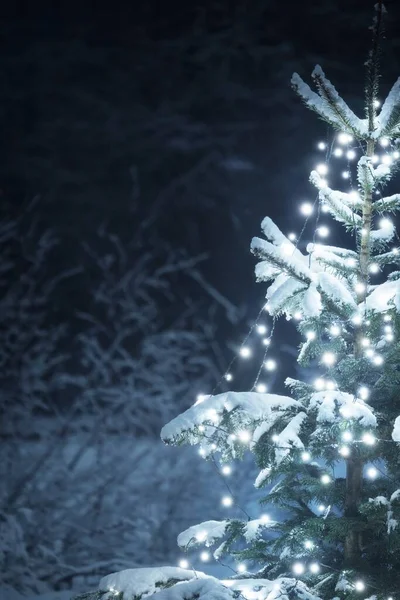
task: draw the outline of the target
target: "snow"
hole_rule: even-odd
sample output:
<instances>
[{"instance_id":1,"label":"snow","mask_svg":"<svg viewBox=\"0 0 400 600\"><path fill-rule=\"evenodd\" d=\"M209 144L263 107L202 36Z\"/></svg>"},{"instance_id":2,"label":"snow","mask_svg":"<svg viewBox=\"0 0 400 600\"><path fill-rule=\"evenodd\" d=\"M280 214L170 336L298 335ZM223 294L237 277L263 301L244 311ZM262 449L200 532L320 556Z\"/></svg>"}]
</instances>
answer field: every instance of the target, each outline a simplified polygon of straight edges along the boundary
<instances>
[{"instance_id":1,"label":"snow","mask_svg":"<svg viewBox=\"0 0 400 600\"><path fill-rule=\"evenodd\" d=\"M316 318L320 315L322 310L321 294L317 291L315 282L312 282L305 293L303 298L303 302L302 304L303 308L302 310L304 318Z\"/></svg>"},{"instance_id":2,"label":"snow","mask_svg":"<svg viewBox=\"0 0 400 600\"><path fill-rule=\"evenodd\" d=\"M312 171L310 175L310 181L319 191L319 197L321 201L325 203L327 207L336 220L351 226L361 225L361 217L352 210L348 204L355 205L350 200L348 194L339 191L333 190L327 186L325 180L321 177L317 171Z\"/></svg>"},{"instance_id":3,"label":"snow","mask_svg":"<svg viewBox=\"0 0 400 600\"><path fill-rule=\"evenodd\" d=\"M373 137L376 139L386 134L386 129L388 126L393 111L400 101L400 78L398 78L391 89L382 106L377 122L378 126L375 132Z\"/></svg>"},{"instance_id":4,"label":"snow","mask_svg":"<svg viewBox=\"0 0 400 600\"><path fill-rule=\"evenodd\" d=\"M392 222L386 219L382 221L384 221L384 226L383 226L376 230L372 230L370 234L371 241L378 242L378 241L387 243L391 241L395 234L395 228Z\"/></svg>"},{"instance_id":5,"label":"snow","mask_svg":"<svg viewBox=\"0 0 400 600\"><path fill-rule=\"evenodd\" d=\"M300 412L294 417L277 437L275 443L276 447L275 454L276 463L279 465L282 461L290 452L290 448L293 446L300 449L304 449L304 445L298 436L301 426L307 415L303 412Z\"/></svg>"},{"instance_id":6,"label":"snow","mask_svg":"<svg viewBox=\"0 0 400 600\"><path fill-rule=\"evenodd\" d=\"M400 443L400 416L398 416L395 421L394 426L392 433L392 439L396 442Z\"/></svg>"},{"instance_id":7,"label":"snow","mask_svg":"<svg viewBox=\"0 0 400 600\"><path fill-rule=\"evenodd\" d=\"M225 535L226 529L230 522L226 520L221 521L209 520L210 521L203 522L197 525L190 527L178 535L177 542L179 547L186 548L193 546L199 543L204 543L205 546L210 546L214 544L216 540L220 539Z\"/></svg>"},{"instance_id":8,"label":"snow","mask_svg":"<svg viewBox=\"0 0 400 600\"><path fill-rule=\"evenodd\" d=\"M358 420L361 425L367 427L377 427L377 421L375 416L372 411L371 407L359 399L350 394L336 390L327 390L314 393L311 397L309 406L311 410L313 409L317 410L317 423L332 423L342 421L344 417Z\"/></svg>"},{"instance_id":9,"label":"snow","mask_svg":"<svg viewBox=\"0 0 400 600\"><path fill-rule=\"evenodd\" d=\"M272 470L268 467L261 470L256 479L254 483L255 488L260 488L269 476Z\"/></svg>"},{"instance_id":10,"label":"snow","mask_svg":"<svg viewBox=\"0 0 400 600\"><path fill-rule=\"evenodd\" d=\"M331 300L336 304L350 310L355 310L357 307L356 303L351 293L346 284L345 279L341 280L330 273L323 272L316 274L317 287Z\"/></svg>"},{"instance_id":11,"label":"snow","mask_svg":"<svg viewBox=\"0 0 400 600\"><path fill-rule=\"evenodd\" d=\"M244 531L244 537L247 543L251 543L258 539L261 535L263 529L270 527L274 524L274 522L262 518L260 519L256 519L248 521L245 526Z\"/></svg>"},{"instance_id":12,"label":"snow","mask_svg":"<svg viewBox=\"0 0 400 600\"><path fill-rule=\"evenodd\" d=\"M274 420L282 415L282 411L301 406L299 402L289 397L273 394L264 394L253 392L234 392L231 391L209 397L201 403L193 406L164 426L161 432L161 436L164 441L173 440L205 423L217 424L222 418L224 412L231 413L235 411L236 420L244 427L251 421ZM193 438L192 443L196 443L202 439L201 434ZM272 414L277 409L277 415Z\"/></svg>"},{"instance_id":13,"label":"snow","mask_svg":"<svg viewBox=\"0 0 400 600\"><path fill-rule=\"evenodd\" d=\"M198 600L231 600L235 597L232 591L228 588L224 586L217 580L213 578L204 579L194 579L187 583L182 583L175 585L171 588L165 589L149 596L146 596L147 600L187 600L191 598ZM127 600L137 600L135 595L133 598Z\"/></svg>"},{"instance_id":14,"label":"snow","mask_svg":"<svg viewBox=\"0 0 400 600\"><path fill-rule=\"evenodd\" d=\"M373 291L368 295L365 301L366 302L361 305L368 310L374 311L380 313L388 311L394 306L399 313L400 311L400 280L396 280L392 281L387 281L375 287Z\"/></svg>"},{"instance_id":15,"label":"snow","mask_svg":"<svg viewBox=\"0 0 400 600\"><path fill-rule=\"evenodd\" d=\"M195 577L202 578L208 577L203 573L197 571L196 574L191 570L182 569L177 567L167 567L146 568L128 569L110 574L102 578L99 584L98 589L102 591L109 591L122 593L128 598L135 598L143 594L151 594L156 592L161 585L165 585L172 581L189 581Z\"/></svg>"}]
</instances>

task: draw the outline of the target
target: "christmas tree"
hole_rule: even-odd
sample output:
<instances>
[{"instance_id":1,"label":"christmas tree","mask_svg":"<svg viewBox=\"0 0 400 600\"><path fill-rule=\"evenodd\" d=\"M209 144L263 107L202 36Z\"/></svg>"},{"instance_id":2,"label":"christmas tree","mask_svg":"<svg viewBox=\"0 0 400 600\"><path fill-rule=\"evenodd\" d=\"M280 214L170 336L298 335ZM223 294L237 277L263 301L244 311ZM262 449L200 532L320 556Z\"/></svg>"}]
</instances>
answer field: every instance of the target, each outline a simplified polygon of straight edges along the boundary
<instances>
[{"instance_id":1,"label":"christmas tree","mask_svg":"<svg viewBox=\"0 0 400 600\"><path fill-rule=\"evenodd\" d=\"M373 28L373 45L366 64L365 118L357 118L318 65L312 74L316 93L295 73L291 84L306 105L335 130L330 144L319 143L327 158L313 170L309 179L318 192L314 205L306 203L300 208L306 217L315 216L315 239L325 237L328 228L320 222L330 216L345 228L346 247L311 242L303 252L294 236L286 237L268 217L262 222L263 238L254 238L251 251L260 259L256 267L257 281L269 283L266 309L274 319L281 315L294 321L303 339L297 360L303 365L318 366L319 374L314 381L286 380L288 396L266 393L258 379L250 392L226 392L198 398L196 404L164 427L161 436L167 444L196 444L205 458L211 458L225 476L230 472L229 464L250 449L260 470L254 486L265 489L260 514L244 519L232 518L195 525L178 536L178 545L189 553L177 568L131 570L106 577L101 582L97 597L141 598L147 596L155 600L244 598L259 600L399 600L400 596L400 537L398 523L400 516L400 374L399 365L400 291L400 250L395 246L396 234L390 215L400 210L400 194L386 195L384 191L396 171L400 155L396 145L400 137L400 78L381 107L378 97L380 43L384 8L378 3ZM201 547L204 558L210 547L217 562L225 556L233 558L233 577L220 581L191 569L191 550ZM263 367L268 370L276 367L267 343ZM335 159L347 161L347 168L339 176L332 170ZM251 352L246 340L238 352L239 357L248 358ZM227 494L221 501L226 507L235 506L235 495ZM233 377L228 370L224 379L229 382ZM263 335L264 325L253 326ZM268 516L269 507L279 518ZM340 189L331 188L331 178Z\"/></svg>"}]
</instances>

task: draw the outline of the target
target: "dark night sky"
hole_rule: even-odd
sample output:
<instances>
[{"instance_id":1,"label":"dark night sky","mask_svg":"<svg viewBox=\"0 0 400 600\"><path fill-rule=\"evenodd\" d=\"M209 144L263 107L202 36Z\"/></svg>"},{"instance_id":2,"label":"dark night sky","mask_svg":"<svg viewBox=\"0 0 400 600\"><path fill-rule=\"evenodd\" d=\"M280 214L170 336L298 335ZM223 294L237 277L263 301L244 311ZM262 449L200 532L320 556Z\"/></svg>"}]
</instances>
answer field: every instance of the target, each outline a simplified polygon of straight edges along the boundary
<instances>
[{"instance_id":1,"label":"dark night sky","mask_svg":"<svg viewBox=\"0 0 400 600\"><path fill-rule=\"evenodd\" d=\"M295 202L311 193L307 176L316 159L315 142L326 135L325 127L306 111L290 89L290 76L295 69L307 79L315 63L319 61L351 105L362 110L363 63L367 51L373 2L346 0L283 2L259 0L250 3L221 1L184 3L174 2L54 3L48 2L16 3L1 14L2 129L3 141L1 168L3 211L20 215L32 197L40 196L37 212L43 224L59 230L63 242L53 257L54 271L83 263L81 242L93 239L100 224L105 222L126 241L136 237L142 219L157 206L161 214L157 227L172 246L183 247L192 254L207 252L211 257L203 266L204 275L235 304L246 304L246 318L254 318L265 291L253 281L254 260L248 250L251 237L258 234L261 218L269 213L285 231L300 230L301 222ZM388 34L383 63L383 93L399 73L398 3L389 2ZM59 296L59 313L71 321L77 305L85 304L87 280L73 279ZM234 159L241 159L242 169L226 168ZM139 199L133 211L132 193ZM227 335L237 340L235 327Z\"/></svg>"}]
</instances>

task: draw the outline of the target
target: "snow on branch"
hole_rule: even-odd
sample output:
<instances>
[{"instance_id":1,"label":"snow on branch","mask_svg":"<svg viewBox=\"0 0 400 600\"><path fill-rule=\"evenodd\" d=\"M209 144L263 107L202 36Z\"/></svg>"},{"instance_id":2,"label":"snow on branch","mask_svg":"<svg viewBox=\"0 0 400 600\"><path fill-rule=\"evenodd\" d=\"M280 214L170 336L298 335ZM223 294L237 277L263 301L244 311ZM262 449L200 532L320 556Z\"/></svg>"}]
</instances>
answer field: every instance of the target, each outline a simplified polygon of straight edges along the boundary
<instances>
[{"instance_id":1,"label":"snow on branch","mask_svg":"<svg viewBox=\"0 0 400 600\"><path fill-rule=\"evenodd\" d=\"M375 287L371 293L369 293L361 307L369 311L380 313L386 312L394 307L398 313L400 310L400 280L395 280L393 281L389 280Z\"/></svg>"},{"instance_id":2,"label":"snow on branch","mask_svg":"<svg viewBox=\"0 0 400 600\"><path fill-rule=\"evenodd\" d=\"M393 195L379 199L373 203L373 209L375 213L385 212L393 212L400 209L400 194L393 194Z\"/></svg>"},{"instance_id":3,"label":"snow on branch","mask_svg":"<svg viewBox=\"0 0 400 600\"><path fill-rule=\"evenodd\" d=\"M325 180L321 178L321 177L317 171L312 171L310 175L310 181L319 191L319 197L320 201L325 203L330 213L334 216L337 221L344 223L348 227L353 228L361 224L361 218L348 204L353 204L350 199L348 194L339 191L333 190L327 186Z\"/></svg>"},{"instance_id":4,"label":"snow on branch","mask_svg":"<svg viewBox=\"0 0 400 600\"><path fill-rule=\"evenodd\" d=\"M304 102L306 106L315 112L325 121L329 123L338 130L353 134L358 138L362 138L366 136L367 132L367 126L366 121L359 119L351 110L339 95L335 88L326 77L320 66L317 65L312 73L312 77L318 89L318 94L313 91L301 78L297 73L293 74L291 82L294 89Z\"/></svg>"},{"instance_id":5,"label":"snow on branch","mask_svg":"<svg viewBox=\"0 0 400 600\"><path fill-rule=\"evenodd\" d=\"M374 133L376 139L382 136L391 136L400 124L400 79L398 77L382 106L381 111L377 119L378 127Z\"/></svg>"},{"instance_id":6,"label":"snow on branch","mask_svg":"<svg viewBox=\"0 0 400 600\"><path fill-rule=\"evenodd\" d=\"M315 420L319 423L338 423L342 422L344 418L357 420L363 427L377 427L377 420L370 407L366 403L350 394L336 390L327 390L314 393L311 397L309 407L312 410L316 410L317 415Z\"/></svg>"},{"instance_id":7,"label":"snow on branch","mask_svg":"<svg viewBox=\"0 0 400 600\"><path fill-rule=\"evenodd\" d=\"M188 549L196 545L201 543L207 546L211 546L218 540L224 537L229 521L227 520L220 521L210 520L190 527L178 535L177 541L179 548Z\"/></svg>"}]
</instances>

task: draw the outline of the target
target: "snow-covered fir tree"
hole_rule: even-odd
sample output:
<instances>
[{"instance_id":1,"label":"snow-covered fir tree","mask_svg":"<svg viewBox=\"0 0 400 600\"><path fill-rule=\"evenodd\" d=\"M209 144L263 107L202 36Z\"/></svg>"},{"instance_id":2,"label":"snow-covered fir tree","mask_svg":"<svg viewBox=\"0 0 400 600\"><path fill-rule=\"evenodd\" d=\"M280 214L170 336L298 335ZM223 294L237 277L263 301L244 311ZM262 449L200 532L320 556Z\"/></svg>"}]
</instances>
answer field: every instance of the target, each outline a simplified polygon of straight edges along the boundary
<instances>
[{"instance_id":1,"label":"snow-covered fir tree","mask_svg":"<svg viewBox=\"0 0 400 600\"><path fill-rule=\"evenodd\" d=\"M303 253L295 239L286 237L267 216L262 223L263 238L254 238L251 251L260 259L256 267L257 280L268 284L266 309L273 318L283 315L294 321L302 337L298 360L302 365L318 365L319 375L314 381L287 380L288 395L264 393L256 384L251 392L227 392L198 399L195 405L163 427L162 437L167 444L197 444L205 457L216 461L223 474L228 472L229 462L241 457L247 449L253 453L260 471L254 486L266 489L259 513L247 519L231 518L197 524L179 535L178 545L189 554L179 568L129 570L103 578L97 597L108 598L169 600L225 600L229 598L272 600L399 600L400 596L400 373L399 369L400 337L400 257L392 215L400 209L400 194L387 195L385 188L396 171L400 155L396 145L400 137L400 78L382 105L378 102L379 44L384 8L379 2L373 28L373 45L366 64L365 118L357 118L318 65L312 73L315 92L295 73L291 83L308 108L334 128L332 143L326 146L326 159L313 170L309 179L318 192L315 204L302 206L305 215L314 214L322 237L321 215L332 218L344 226L349 244L343 247L311 242ZM197 548L203 553L212 548L216 561L233 559L234 573L230 579L219 581L191 568L191 551ZM338 166L344 156L349 165L344 171L335 173L334 160ZM227 494L222 500L227 507L235 504L235 496ZM267 370L275 366L267 351L264 364ZM245 344L238 353L245 358L250 350Z\"/></svg>"}]
</instances>

